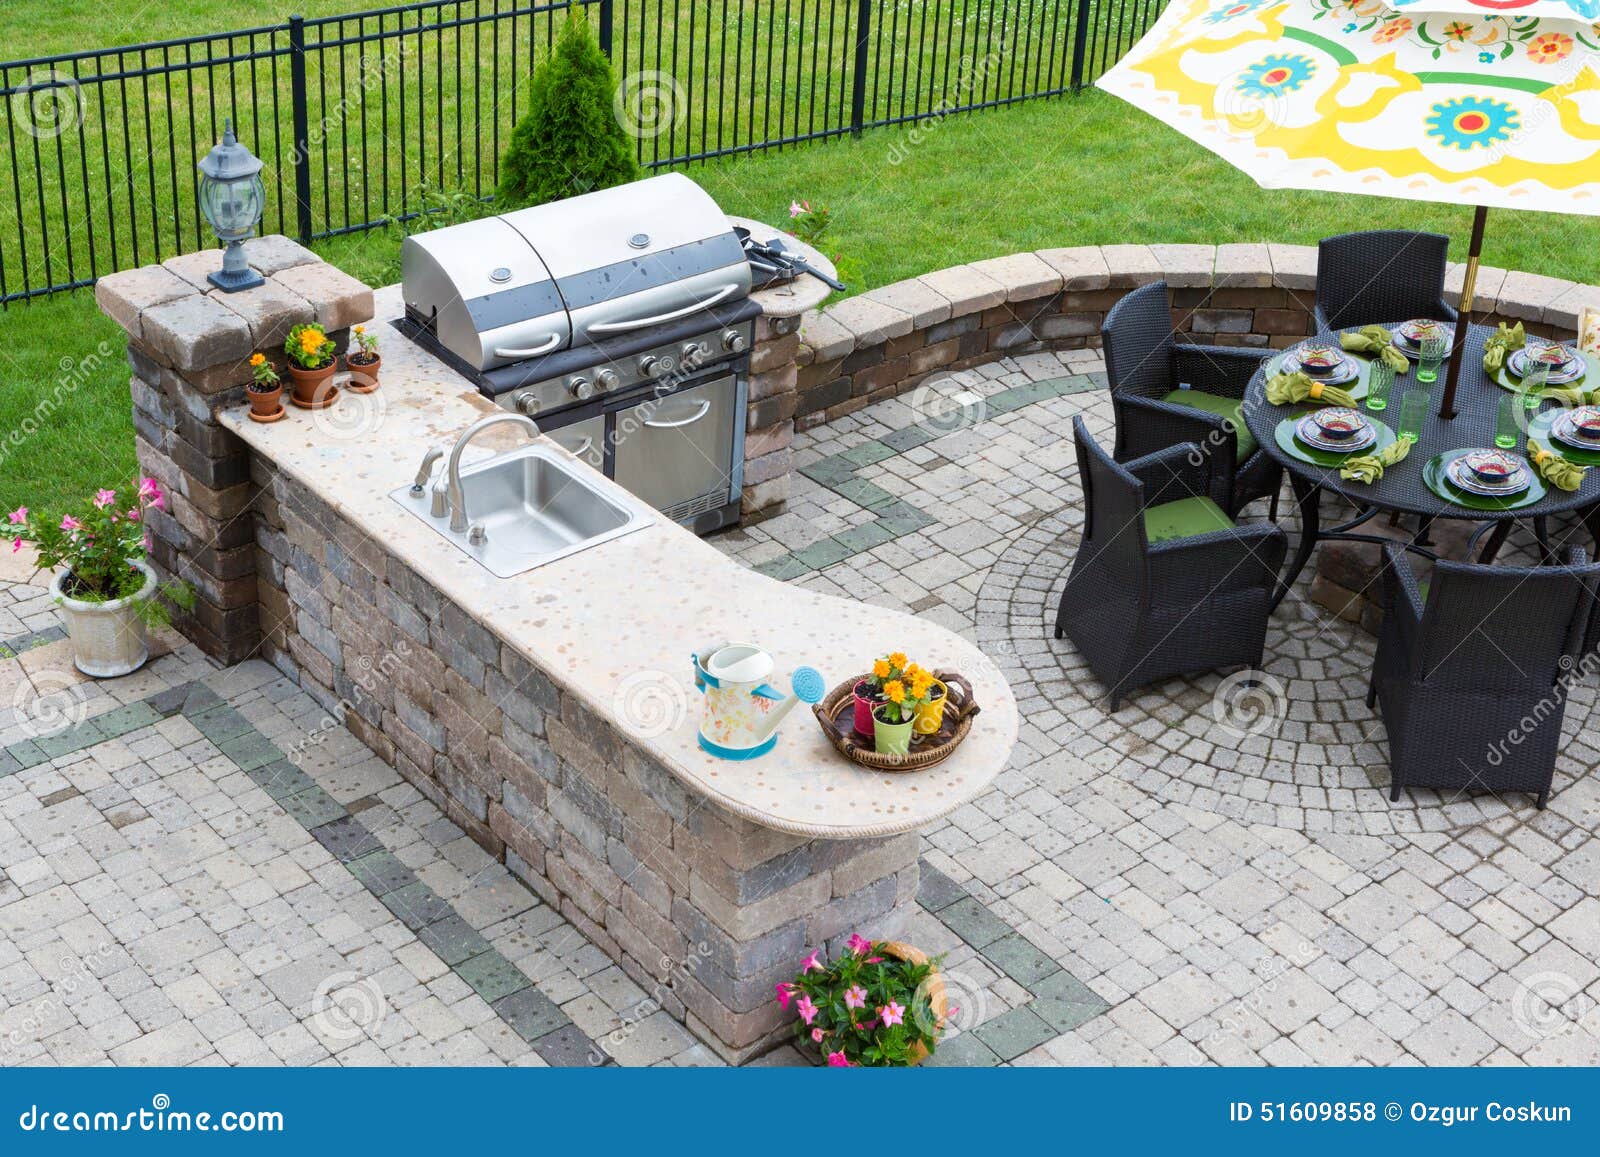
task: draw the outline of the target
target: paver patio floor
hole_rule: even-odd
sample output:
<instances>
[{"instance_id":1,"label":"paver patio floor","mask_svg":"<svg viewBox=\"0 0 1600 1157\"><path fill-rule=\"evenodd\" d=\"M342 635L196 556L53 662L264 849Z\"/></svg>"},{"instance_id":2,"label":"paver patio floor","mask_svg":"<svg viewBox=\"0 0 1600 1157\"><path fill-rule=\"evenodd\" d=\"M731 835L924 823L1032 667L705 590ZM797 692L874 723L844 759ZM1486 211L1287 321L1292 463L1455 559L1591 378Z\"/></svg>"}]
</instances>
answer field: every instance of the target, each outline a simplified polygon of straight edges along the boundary
<instances>
[{"instance_id":1,"label":"paver patio floor","mask_svg":"<svg viewBox=\"0 0 1600 1157\"><path fill-rule=\"evenodd\" d=\"M1212 711L1220 676L1175 681L1140 692L1113 718L1071 646L1047 631L1082 521L1069 421L1079 411L1109 441L1110 409L1094 354L1030 355L984 367L796 437L797 488L788 513L713 541L750 564L789 581L914 609L974 639L1005 671L1026 714L1021 747L994 789L926 833L922 905L906 938L945 957L958 1029L940 1050L942 1063L1093 1064L1600 1063L1600 798L1588 739L1596 688L1574 690L1556 793L1542 814L1526 800L1420 792L1389 805L1382 729L1361 701L1372 640L1295 596L1273 618L1266 669L1285 709L1261 723ZM699 1064L715 1057L614 966L273 667L256 661L223 671L172 635L143 672L103 683L77 677L44 586L9 558L0 565L0 800L0 1063Z\"/></svg>"}]
</instances>

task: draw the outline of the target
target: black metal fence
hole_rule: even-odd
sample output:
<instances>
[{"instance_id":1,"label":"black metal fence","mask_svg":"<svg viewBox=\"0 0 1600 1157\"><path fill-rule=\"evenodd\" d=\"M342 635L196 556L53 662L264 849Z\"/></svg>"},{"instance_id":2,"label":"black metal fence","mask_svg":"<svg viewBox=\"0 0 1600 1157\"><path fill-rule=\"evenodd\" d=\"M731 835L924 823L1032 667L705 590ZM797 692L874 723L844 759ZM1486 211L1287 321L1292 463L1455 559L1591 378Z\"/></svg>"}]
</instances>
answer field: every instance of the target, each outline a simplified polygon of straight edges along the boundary
<instances>
[{"instance_id":1,"label":"black metal fence","mask_svg":"<svg viewBox=\"0 0 1600 1157\"><path fill-rule=\"evenodd\" d=\"M410 212L423 188L489 196L497 183L500 152L527 103L527 81L573 6L585 9L621 80L616 109L647 167L680 165L1064 93L1094 81L1155 21L1166 0L571 0L428 0L422 3L133 46L0 63L0 303L88 285L100 274L214 244L197 206L195 164L219 137L226 117L264 163L270 201L262 228L312 240L364 230Z\"/></svg>"}]
</instances>

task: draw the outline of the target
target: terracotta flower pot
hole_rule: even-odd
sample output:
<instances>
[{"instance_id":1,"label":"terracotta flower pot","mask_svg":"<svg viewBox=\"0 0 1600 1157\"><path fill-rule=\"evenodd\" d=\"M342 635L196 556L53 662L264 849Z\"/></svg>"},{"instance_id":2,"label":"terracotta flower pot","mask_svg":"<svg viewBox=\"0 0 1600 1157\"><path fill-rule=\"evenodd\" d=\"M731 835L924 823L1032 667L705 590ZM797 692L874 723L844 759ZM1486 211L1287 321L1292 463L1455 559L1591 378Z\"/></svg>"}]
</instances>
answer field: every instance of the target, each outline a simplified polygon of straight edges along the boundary
<instances>
[{"instance_id":1,"label":"terracotta flower pot","mask_svg":"<svg viewBox=\"0 0 1600 1157\"><path fill-rule=\"evenodd\" d=\"M948 1013L947 995L944 982L938 967L934 965L925 984L931 1012L936 1020L937 1034L942 1035ZM885 942L876 946L883 955L917 965L929 963L929 959L925 953L913 946L897 942ZM927 1047L919 1043L907 1051L910 1065L920 1065L929 1055Z\"/></svg>"},{"instance_id":2,"label":"terracotta flower pot","mask_svg":"<svg viewBox=\"0 0 1600 1157\"><path fill-rule=\"evenodd\" d=\"M282 411L281 397L283 389L281 383L264 389L252 385L246 387L246 395L250 403L252 416L263 420L275 417Z\"/></svg>"},{"instance_id":3,"label":"terracotta flower pot","mask_svg":"<svg viewBox=\"0 0 1600 1157\"><path fill-rule=\"evenodd\" d=\"M320 408L332 403L338 392L332 381L335 367L331 361L327 366L310 371L292 363L287 367L292 385L291 402L304 408Z\"/></svg>"},{"instance_id":4,"label":"terracotta flower pot","mask_svg":"<svg viewBox=\"0 0 1600 1157\"><path fill-rule=\"evenodd\" d=\"M354 393L370 393L379 387L379 372L381 365L381 356L376 354L370 355L370 361L358 360L363 356L358 353L346 356L346 367L350 375L345 385Z\"/></svg>"},{"instance_id":5,"label":"terracotta flower pot","mask_svg":"<svg viewBox=\"0 0 1600 1157\"><path fill-rule=\"evenodd\" d=\"M854 686L853 728L857 734L869 742L874 738L873 709L882 701L873 698L867 693L866 680L862 679Z\"/></svg>"}]
</instances>

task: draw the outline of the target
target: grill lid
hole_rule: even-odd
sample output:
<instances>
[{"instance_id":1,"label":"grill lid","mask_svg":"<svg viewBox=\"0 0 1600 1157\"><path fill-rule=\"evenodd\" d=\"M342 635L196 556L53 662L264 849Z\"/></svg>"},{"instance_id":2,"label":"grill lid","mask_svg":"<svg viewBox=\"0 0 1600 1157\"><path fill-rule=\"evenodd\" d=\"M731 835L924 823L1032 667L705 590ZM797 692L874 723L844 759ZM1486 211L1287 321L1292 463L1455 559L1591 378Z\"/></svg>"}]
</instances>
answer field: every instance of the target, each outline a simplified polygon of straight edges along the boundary
<instances>
[{"instance_id":1,"label":"grill lid","mask_svg":"<svg viewBox=\"0 0 1600 1157\"><path fill-rule=\"evenodd\" d=\"M750 294L751 272L739 241L713 199L686 176L668 174L556 202L408 237L402 247L404 294L409 313L432 330L445 348L482 371L572 346L596 343L685 318L717 305L735 303Z\"/></svg>"}]
</instances>

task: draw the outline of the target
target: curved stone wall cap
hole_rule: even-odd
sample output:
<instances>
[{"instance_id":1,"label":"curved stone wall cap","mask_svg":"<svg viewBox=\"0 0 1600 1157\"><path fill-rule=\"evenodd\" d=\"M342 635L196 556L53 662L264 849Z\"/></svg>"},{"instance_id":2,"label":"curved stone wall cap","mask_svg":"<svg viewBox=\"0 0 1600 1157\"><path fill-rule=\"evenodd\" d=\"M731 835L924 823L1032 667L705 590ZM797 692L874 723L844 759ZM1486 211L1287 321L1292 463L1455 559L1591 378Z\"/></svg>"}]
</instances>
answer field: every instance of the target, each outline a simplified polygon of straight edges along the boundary
<instances>
[{"instance_id":1,"label":"curved stone wall cap","mask_svg":"<svg viewBox=\"0 0 1600 1157\"><path fill-rule=\"evenodd\" d=\"M765 316L777 318L794 317L818 306L834 292L830 287L813 277L802 275L792 281L754 292L751 296L762 308ZM750 230L753 238L758 241L766 241L774 237L782 237L786 247L797 249L806 261L832 276L838 275L831 260L817 249L800 241L784 230L758 220L729 214L728 219L730 226L741 226Z\"/></svg>"}]
</instances>

